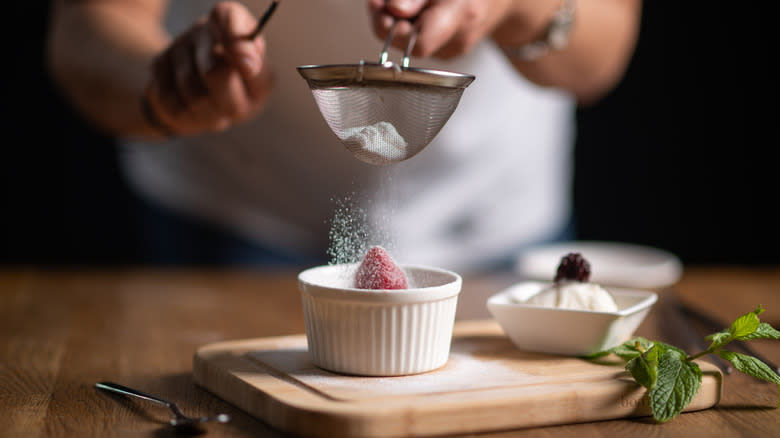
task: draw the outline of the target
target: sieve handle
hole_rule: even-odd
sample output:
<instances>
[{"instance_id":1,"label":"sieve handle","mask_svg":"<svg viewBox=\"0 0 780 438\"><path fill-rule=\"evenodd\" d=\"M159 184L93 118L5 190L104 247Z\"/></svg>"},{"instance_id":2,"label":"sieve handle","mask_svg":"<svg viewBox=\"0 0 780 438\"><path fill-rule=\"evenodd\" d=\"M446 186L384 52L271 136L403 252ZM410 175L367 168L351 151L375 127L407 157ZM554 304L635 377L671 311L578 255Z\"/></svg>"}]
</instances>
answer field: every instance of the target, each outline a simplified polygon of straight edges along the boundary
<instances>
[{"instance_id":1,"label":"sieve handle","mask_svg":"<svg viewBox=\"0 0 780 438\"><path fill-rule=\"evenodd\" d=\"M416 41L418 32L417 27L413 21L409 21L412 25L412 31L402 59L402 67L409 67L410 61L410 53ZM389 51L393 37L394 37L396 26L399 21L394 19L393 23L384 44L380 57L379 63L383 65L388 61L389 55Z\"/></svg>"}]
</instances>

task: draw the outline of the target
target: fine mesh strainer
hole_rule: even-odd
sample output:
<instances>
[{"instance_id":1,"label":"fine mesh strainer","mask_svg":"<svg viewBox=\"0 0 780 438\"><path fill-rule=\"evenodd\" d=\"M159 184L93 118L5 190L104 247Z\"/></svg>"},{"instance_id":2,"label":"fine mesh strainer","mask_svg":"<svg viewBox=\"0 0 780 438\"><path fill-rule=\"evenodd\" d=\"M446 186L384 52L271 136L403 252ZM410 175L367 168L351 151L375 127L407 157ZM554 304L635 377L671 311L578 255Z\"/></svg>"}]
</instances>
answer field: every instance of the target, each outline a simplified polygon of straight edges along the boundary
<instances>
[{"instance_id":1,"label":"fine mesh strainer","mask_svg":"<svg viewBox=\"0 0 780 438\"><path fill-rule=\"evenodd\" d=\"M380 63L369 63L362 61L357 64L309 65L298 67L298 71L308 83L322 115L334 133L357 159L375 165L383 165L398 162L410 158L419 152L432 141L456 109L464 89L475 79L472 75L436 70L409 67L409 55L416 38L416 29L412 34L400 65L388 60L388 51L397 21L393 25L380 55Z\"/></svg>"}]
</instances>

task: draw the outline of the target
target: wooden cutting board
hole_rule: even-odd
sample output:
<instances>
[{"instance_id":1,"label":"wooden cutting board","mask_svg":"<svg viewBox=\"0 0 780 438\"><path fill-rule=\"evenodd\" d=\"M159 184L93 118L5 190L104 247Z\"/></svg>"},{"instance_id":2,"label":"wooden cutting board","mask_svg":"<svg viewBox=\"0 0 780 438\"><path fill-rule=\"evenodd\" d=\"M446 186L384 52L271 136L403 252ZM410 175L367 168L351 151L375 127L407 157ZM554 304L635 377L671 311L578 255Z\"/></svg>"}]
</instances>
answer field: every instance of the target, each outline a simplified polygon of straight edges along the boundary
<instances>
[{"instance_id":1,"label":"wooden cutting board","mask_svg":"<svg viewBox=\"0 0 780 438\"><path fill-rule=\"evenodd\" d=\"M250 414L283 431L305 437L409 437L469 433L650 415L645 389L635 384L623 367L623 363L610 359L597 363L579 359L522 352L513 345L493 320L456 322L450 358L444 367L428 373L397 377L359 377L336 374L317 368L309 359L305 335L252 339L214 343L200 347L194 357L194 378L196 383ZM699 362L704 374L701 390L686 411L706 409L717 404L721 396L722 374L708 362Z\"/></svg>"}]
</instances>

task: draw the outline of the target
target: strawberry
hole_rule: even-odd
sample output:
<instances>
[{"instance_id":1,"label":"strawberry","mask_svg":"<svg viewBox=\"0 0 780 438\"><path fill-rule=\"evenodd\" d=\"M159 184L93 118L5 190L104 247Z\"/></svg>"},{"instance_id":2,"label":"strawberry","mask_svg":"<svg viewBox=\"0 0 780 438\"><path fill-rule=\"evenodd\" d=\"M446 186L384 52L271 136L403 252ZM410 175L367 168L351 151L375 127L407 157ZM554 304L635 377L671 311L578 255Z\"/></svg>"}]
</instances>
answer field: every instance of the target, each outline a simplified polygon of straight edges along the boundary
<instances>
[{"instance_id":1,"label":"strawberry","mask_svg":"<svg viewBox=\"0 0 780 438\"><path fill-rule=\"evenodd\" d=\"M404 289L408 288L408 284L405 273L401 269L394 261L383 247L379 246L373 246L367 253L359 267L356 274L355 282L356 288L367 289L381 289L385 290L394 289Z\"/></svg>"}]
</instances>

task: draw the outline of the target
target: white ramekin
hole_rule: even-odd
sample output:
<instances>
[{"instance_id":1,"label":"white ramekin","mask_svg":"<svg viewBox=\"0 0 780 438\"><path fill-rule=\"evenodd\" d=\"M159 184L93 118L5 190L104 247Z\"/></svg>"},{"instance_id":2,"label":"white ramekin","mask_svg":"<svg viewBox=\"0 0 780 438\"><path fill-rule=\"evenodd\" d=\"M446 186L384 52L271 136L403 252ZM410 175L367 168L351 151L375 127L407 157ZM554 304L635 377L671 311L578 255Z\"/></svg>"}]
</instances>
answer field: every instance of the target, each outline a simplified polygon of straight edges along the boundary
<instances>
[{"instance_id":1,"label":"white ramekin","mask_svg":"<svg viewBox=\"0 0 780 438\"><path fill-rule=\"evenodd\" d=\"M398 290L366 290L352 287L356 265L328 265L307 269L298 275L298 284L301 292L308 348L314 364L329 371L354 375L377 376L394 376L421 373L439 368L448 361L458 296L462 285L462 278L454 272L436 268L419 266L402 266L409 282L410 289Z\"/></svg>"}]
</instances>

